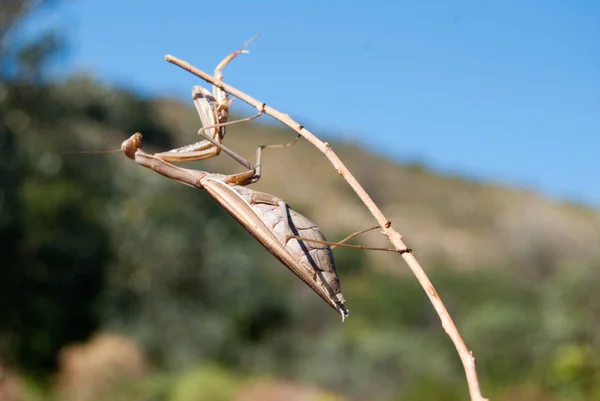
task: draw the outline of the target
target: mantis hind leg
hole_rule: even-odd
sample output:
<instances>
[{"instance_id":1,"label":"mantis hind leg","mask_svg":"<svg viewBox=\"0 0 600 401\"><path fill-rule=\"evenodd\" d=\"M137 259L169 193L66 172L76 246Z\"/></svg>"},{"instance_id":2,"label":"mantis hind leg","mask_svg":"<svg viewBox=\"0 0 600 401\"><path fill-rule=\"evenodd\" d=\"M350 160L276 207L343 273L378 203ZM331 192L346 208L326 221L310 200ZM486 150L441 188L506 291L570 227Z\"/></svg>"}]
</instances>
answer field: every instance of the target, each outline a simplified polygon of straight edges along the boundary
<instances>
[{"instance_id":1,"label":"mantis hind leg","mask_svg":"<svg viewBox=\"0 0 600 401\"><path fill-rule=\"evenodd\" d=\"M347 239L337 242L324 241L307 238L299 236L293 235L288 234L287 238L291 238L306 242L312 242L327 245L329 245L332 249L336 247L340 247L359 250L364 250L383 251L401 253L411 253L412 249L408 248L400 250L394 248L390 248L368 247L361 245L354 245L343 243L349 239ZM357 236L368 230L363 230L363 231L352 234L351 238L352 237ZM369 232L372 229L368 229Z\"/></svg>"},{"instance_id":2,"label":"mantis hind leg","mask_svg":"<svg viewBox=\"0 0 600 401\"><path fill-rule=\"evenodd\" d=\"M347 241L353 238L376 229L381 228L381 226L379 225L363 230L354 233L337 242L326 241L302 237L294 234L289 225L289 218L291 217L288 212L287 204L283 201L279 201L282 216L284 216L284 227L286 234L286 239L295 239L300 241L317 243L325 245L329 245L332 249L336 247L341 247L360 250L366 250L383 251L401 253L409 253L413 250L409 248L402 250L398 250L394 248L388 248L368 247L361 245L356 245L346 244Z\"/></svg>"},{"instance_id":3,"label":"mantis hind leg","mask_svg":"<svg viewBox=\"0 0 600 401\"><path fill-rule=\"evenodd\" d=\"M281 216L283 217L284 231L286 234L286 240L295 239L300 241L317 243L331 246L331 248L342 247L353 249L383 251L401 253L408 253L412 252L412 249L407 248L403 250L398 250L394 248L388 248L368 247L360 245L356 245L346 244L347 241L358 236L382 227L379 225L363 230L354 233L337 242L313 239L295 235L290 226L290 222L291 216L288 212L289 208L286 202L279 198L265 193L255 192L253 196L253 200L258 203L264 203L279 207Z\"/></svg>"}]
</instances>

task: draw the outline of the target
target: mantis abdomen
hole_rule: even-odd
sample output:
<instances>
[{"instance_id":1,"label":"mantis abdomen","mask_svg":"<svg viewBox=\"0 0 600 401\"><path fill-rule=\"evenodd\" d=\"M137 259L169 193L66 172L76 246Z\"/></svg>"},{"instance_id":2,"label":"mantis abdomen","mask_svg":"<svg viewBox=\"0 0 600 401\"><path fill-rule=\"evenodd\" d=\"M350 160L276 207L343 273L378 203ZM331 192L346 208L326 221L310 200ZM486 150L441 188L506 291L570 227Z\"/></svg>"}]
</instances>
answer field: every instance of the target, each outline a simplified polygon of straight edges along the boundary
<instances>
[{"instance_id":1,"label":"mantis abdomen","mask_svg":"<svg viewBox=\"0 0 600 401\"><path fill-rule=\"evenodd\" d=\"M320 241L326 241L325 236L317 225L301 214L290 208L279 198L238 185L229 185L214 175L209 175L200 180L202 185L218 202L233 217L264 246L288 268L308 285L332 307L345 317L350 313L344 306L345 300L341 292L340 282L335 265L332 251L329 245L289 238L293 235Z\"/></svg>"}]
</instances>

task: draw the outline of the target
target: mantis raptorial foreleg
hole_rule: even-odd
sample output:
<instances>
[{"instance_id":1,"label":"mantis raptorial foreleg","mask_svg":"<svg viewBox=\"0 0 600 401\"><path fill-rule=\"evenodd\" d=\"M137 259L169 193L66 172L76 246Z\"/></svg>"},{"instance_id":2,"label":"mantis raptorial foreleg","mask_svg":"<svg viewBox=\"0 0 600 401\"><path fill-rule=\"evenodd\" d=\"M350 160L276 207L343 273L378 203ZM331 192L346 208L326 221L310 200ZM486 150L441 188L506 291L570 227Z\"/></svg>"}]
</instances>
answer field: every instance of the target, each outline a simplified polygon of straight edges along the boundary
<instances>
[{"instance_id":1,"label":"mantis raptorial foreleg","mask_svg":"<svg viewBox=\"0 0 600 401\"><path fill-rule=\"evenodd\" d=\"M222 90L216 85L214 85L212 94L206 89L200 86L195 86L192 91L192 95L195 107L201 120L204 132L218 143L222 143L221 142L226 133L226 126L238 122L249 121L263 114L259 113L255 116L229 123L227 121L229 114L229 109L233 100L227 93ZM221 149L210 142L203 140L193 144L163 152L155 155L168 162L205 160L216 156L220 153ZM215 80L222 81L223 75L222 71L229 62L239 55L248 52L245 49L250 42L254 40L257 36L255 36L247 42L239 49L231 53L219 63L214 72Z\"/></svg>"},{"instance_id":2,"label":"mantis raptorial foreleg","mask_svg":"<svg viewBox=\"0 0 600 401\"><path fill-rule=\"evenodd\" d=\"M168 151L155 154L155 156L160 158L168 162L186 162L204 160L218 156L221 151L221 147L217 146L223 138L224 134L219 138L212 137L210 134L204 135L209 130L244 122L249 122L259 117L264 113L260 112L252 116L233 121L209 125L203 125L203 127L198 130L198 135L208 139L206 139L193 144L174 149Z\"/></svg>"}]
</instances>

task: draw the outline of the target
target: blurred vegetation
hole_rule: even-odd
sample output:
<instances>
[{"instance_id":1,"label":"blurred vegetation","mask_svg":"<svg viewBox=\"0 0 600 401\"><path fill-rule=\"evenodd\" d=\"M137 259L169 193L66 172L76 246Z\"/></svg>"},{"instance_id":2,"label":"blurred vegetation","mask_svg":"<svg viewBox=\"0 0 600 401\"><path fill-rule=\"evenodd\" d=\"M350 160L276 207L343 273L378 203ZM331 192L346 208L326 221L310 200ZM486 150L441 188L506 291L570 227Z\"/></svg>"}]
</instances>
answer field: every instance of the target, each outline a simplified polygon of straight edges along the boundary
<instances>
[{"instance_id":1,"label":"blurred vegetation","mask_svg":"<svg viewBox=\"0 0 600 401\"><path fill-rule=\"evenodd\" d=\"M58 83L43 76L48 62L62 53L60 32L43 32L32 40L19 39L19 23L32 9L33 1L0 2L0 192L0 363L5 367L0 384L0 399L70 399L259 400L275 393L293 401L293 394L308 394L316 400L352 399L379 400L467 399L463 368L422 290L395 255L336 250L338 266L351 315L343 326L334 312L265 251L206 194L169 181L130 162L121 155L66 155L62 152L113 147L135 131L143 131L146 148L162 149L191 142L200 123L191 108L169 99L145 100L125 89L102 86L89 77L76 75ZM600 400L600 256L600 218L597 212L578 205L559 204L530 193L435 174L416 164L401 166L349 144L332 144L415 249L478 360L484 394L496 400ZM285 197L294 207L319 222L332 239L373 224L359 202L321 156L304 143L292 149L266 154L264 178L256 187ZM258 144L285 142L294 136L271 125L252 124L230 129L226 142L250 157ZM223 157L202 165L205 169L229 172L238 168ZM374 234L359 242L382 247L383 240Z\"/></svg>"}]
</instances>

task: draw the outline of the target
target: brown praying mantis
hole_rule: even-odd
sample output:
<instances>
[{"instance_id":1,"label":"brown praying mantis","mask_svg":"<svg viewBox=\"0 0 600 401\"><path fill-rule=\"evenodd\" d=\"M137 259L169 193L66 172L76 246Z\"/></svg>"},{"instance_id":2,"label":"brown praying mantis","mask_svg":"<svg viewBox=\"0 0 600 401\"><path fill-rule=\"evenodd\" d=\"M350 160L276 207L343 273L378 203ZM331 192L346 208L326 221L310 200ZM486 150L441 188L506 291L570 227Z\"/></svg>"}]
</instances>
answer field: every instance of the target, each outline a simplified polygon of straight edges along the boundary
<instances>
[{"instance_id":1,"label":"brown praying mantis","mask_svg":"<svg viewBox=\"0 0 600 401\"><path fill-rule=\"evenodd\" d=\"M409 248L403 251L385 248L370 248L358 245L345 244L349 239L380 227L377 226L355 233L338 242L329 242L316 224L290 207L281 198L245 187L261 178L261 161L263 149L290 147L298 141L299 136L291 143L279 145L264 145L257 148L256 167L241 156L221 143L226 125L254 119L261 114L233 122L227 122L231 99L220 89L214 86L213 93L197 85L192 92L195 105L203 126L197 133L205 139L193 144L153 155L145 153L141 148L142 134L136 133L123 142L121 147L125 154L139 164L169 178L193 187L206 190L219 204L269 251L334 309L340 313L343 320L348 314L331 248L338 246L353 248L399 252L410 252ZM217 156L222 151L244 166L247 170L238 174L226 175L179 167L169 163L203 160ZM221 69L235 57L245 51L246 43L242 48L226 57L216 68L215 77L222 79Z\"/></svg>"}]
</instances>

